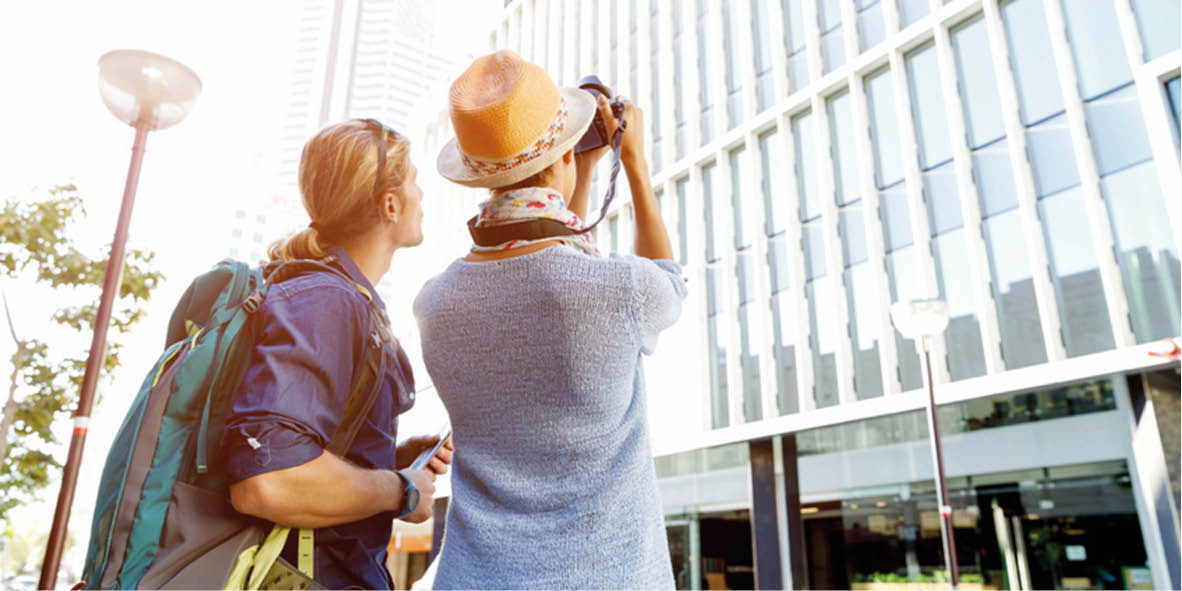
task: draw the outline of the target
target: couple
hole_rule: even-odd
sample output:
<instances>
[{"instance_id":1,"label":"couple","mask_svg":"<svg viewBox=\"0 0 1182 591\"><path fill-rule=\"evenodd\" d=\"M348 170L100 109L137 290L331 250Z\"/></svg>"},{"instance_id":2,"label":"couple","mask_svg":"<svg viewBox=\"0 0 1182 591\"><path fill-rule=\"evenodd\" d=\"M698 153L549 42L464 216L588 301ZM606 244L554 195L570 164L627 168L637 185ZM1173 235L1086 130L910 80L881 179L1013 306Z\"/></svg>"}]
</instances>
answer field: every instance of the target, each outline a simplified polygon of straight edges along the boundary
<instances>
[{"instance_id":1,"label":"couple","mask_svg":"<svg viewBox=\"0 0 1182 591\"><path fill-rule=\"evenodd\" d=\"M637 256L602 258L586 233L476 247L426 284L414 302L425 364L454 428L453 489L435 588L674 588L648 436L640 353L652 353L658 333L676 321L685 289L651 188L643 152L642 112L626 103L620 156L634 199ZM359 289L333 274L317 273L278 284L255 318L255 352L225 428L222 451L230 472L232 504L241 512L296 527L317 528L316 579L329 588L390 586L384 563L392 517L421 522L431 516L434 479L453 461L452 446L445 444L423 471L406 468L414 457L438 442L437 436L411 438L395 451L397 416L414 405L413 380L405 354L396 343L384 391L343 459L323 450L339 422L361 350L368 303ZM617 126L610 105L579 89L558 89L542 69L505 50L477 59L450 87L450 117L457 137L438 154L437 170L450 181L491 191L474 221L477 228L546 217L580 229L587 212L592 170L608 147L575 154L573 148L599 112L610 134ZM394 250L421 243L422 196L406 138L372 120L354 120L325 128L305 145L300 166L300 188L311 226L270 248L273 260L332 257L341 270L368 293L388 271ZM283 553L290 560L298 550L293 539Z\"/></svg>"}]
</instances>

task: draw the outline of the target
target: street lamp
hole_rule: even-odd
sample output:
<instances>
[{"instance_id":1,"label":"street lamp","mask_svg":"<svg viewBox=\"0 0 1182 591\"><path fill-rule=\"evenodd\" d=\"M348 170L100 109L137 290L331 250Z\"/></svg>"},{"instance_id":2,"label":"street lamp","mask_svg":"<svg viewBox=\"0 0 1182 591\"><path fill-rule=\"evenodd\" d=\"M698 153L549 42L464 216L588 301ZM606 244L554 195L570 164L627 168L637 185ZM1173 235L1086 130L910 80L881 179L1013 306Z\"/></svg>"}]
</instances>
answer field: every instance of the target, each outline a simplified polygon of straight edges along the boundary
<instances>
[{"instance_id":1,"label":"street lamp","mask_svg":"<svg viewBox=\"0 0 1182 591\"><path fill-rule=\"evenodd\" d=\"M889 310L894 326L903 336L920 342L923 349L928 387L927 420L936 482L937 500L941 517L941 529L944 554L952 589L957 589L959 580L953 528L951 521L952 510L948 501L948 497L934 393L930 353L933 339L944 331L949 322L946 302L938 299L927 299L894 303Z\"/></svg>"},{"instance_id":2,"label":"street lamp","mask_svg":"<svg viewBox=\"0 0 1182 591\"><path fill-rule=\"evenodd\" d=\"M202 89L201 81L191 69L172 59L145 51L116 49L99 58L99 92L106 106L118 119L136 128L131 160L114 237L105 271L102 294L95 321L94 331L74 421L74 427L39 583L39 589L54 589L59 567L97 382L105 353L106 339L114 299L121 281L128 229L148 132L173 126L189 113Z\"/></svg>"}]
</instances>

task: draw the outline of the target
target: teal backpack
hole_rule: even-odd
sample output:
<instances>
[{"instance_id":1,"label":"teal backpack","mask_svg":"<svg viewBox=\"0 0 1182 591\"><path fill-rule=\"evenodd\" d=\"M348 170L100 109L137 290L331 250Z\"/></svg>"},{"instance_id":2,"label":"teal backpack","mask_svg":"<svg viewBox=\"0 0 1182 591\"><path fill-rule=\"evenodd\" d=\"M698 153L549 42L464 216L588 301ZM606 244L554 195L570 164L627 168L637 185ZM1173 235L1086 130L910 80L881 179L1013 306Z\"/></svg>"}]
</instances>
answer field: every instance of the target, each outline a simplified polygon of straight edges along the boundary
<instances>
[{"instance_id":1,"label":"teal backpack","mask_svg":"<svg viewBox=\"0 0 1182 591\"><path fill-rule=\"evenodd\" d=\"M299 565L295 568L278 557L291 529L237 513L229 504L226 475L213 464L226 418L251 359L253 344L250 320L273 284L301 275L317 272L335 273L356 287L372 303L372 294L334 267L330 256L320 261L304 260L275 263L262 270L228 259L194 280L174 310L168 328L165 351L147 375L122 424L108 454L98 490L83 577L85 588L209 589L315 588L312 530L299 530ZM326 450L343 458L378 393L387 365L382 345L393 342L384 314L371 304L366 354L360 359L341 424Z\"/></svg>"}]
</instances>

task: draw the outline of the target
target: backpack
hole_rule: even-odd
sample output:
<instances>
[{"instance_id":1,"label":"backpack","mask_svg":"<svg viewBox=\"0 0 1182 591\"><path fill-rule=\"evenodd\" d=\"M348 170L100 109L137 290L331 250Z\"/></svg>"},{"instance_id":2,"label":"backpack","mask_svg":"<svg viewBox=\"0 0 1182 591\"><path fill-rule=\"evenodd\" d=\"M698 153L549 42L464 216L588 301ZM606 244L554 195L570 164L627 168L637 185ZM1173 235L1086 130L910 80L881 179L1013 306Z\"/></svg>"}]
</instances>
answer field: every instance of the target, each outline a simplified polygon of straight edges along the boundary
<instances>
[{"instance_id":1,"label":"backpack","mask_svg":"<svg viewBox=\"0 0 1182 591\"><path fill-rule=\"evenodd\" d=\"M314 588L312 530L300 530L298 573L278 557L291 529L238 513L229 504L227 476L210 463L211 454L215 455L227 415L250 362L254 343L249 321L273 284L308 273L331 272L345 279L372 303L370 292L330 265L332 256L321 260L298 260L272 264L264 269L227 259L193 281L172 313L166 340L166 349L145 378L108 453L97 494L87 556L83 572L84 585L90 589L129 588L259 588L263 585ZM371 304L366 352L353 372L354 380L342 420L326 450L343 457L376 398L387 366L382 344L393 343L384 315Z\"/></svg>"}]
</instances>

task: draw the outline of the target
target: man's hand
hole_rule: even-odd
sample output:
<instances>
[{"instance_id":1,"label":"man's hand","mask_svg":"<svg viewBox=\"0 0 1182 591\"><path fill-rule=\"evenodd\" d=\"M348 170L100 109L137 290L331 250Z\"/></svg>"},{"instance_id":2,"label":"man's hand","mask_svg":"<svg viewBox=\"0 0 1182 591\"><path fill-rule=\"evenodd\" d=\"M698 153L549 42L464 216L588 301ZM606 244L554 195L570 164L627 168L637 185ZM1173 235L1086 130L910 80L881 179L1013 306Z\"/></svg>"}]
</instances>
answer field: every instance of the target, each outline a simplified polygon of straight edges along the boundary
<instances>
[{"instance_id":1,"label":"man's hand","mask_svg":"<svg viewBox=\"0 0 1182 591\"><path fill-rule=\"evenodd\" d=\"M407 468L420 453L433 447L439 440L439 435L424 435L410 438L397 448L395 461L396 468L400 470ZM425 467L436 475L441 475L446 473L451 462L454 449L450 437Z\"/></svg>"},{"instance_id":2,"label":"man's hand","mask_svg":"<svg viewBox=\"0 0 1182 591\"><path fill-rule=\"evenodd\" d=\"M437 474L429 470L414 470L406 469L399 472L412 481L419 494L419 503L412 512L402 519L412 523L420 523L425 521L433 515L433 497L435 490L434 482ZM397 512L401 513L405 508L400 507Z\"/></svg>"}]
</instances>

